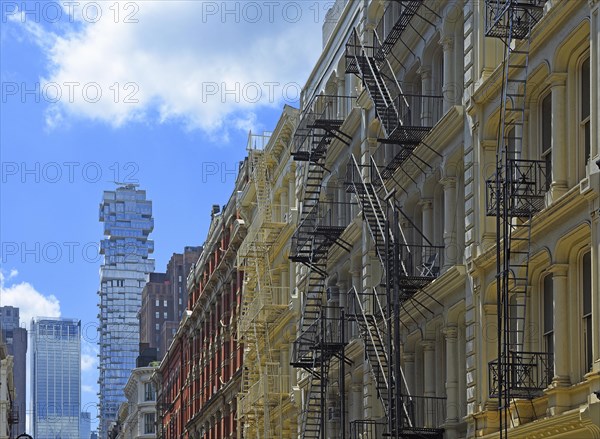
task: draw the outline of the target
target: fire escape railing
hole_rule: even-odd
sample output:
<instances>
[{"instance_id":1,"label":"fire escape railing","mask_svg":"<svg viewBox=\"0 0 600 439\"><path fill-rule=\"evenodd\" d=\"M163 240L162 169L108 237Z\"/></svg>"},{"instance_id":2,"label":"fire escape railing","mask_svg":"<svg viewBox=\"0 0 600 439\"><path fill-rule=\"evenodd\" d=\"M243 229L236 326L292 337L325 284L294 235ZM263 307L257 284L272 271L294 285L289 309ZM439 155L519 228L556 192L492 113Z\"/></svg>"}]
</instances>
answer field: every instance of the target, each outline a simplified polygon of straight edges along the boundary
<instances>
[{"instance_id":1,"label":"fire escape railing","mask_svg":"<svg viewBox=\"0 0 600 439\"><path fill-rule=\"evenodd\" d=\"M551 174L546 161L539 160L508 159L508 169L500 176L503 189L507 191L506 196L497 190L495 177L486 181L486 195L487 215L496 216L496 210L505 208L502 200L506 200L506 208L510 216L519 217L527 217L539 211L545 207L545 197L549 187L549 181Z\"/></svg>"},{"instance_id":2,"label":"fire escape railing","mask_svg":"<svg viewBox=\"0 0 600 439\"><path fill-rule=\"evenodd\" d=\"M511 387L510 393L512 397L519 398L531 398L531 396L541 396L544 390L551 384L554 373L554 359L552 353L544 352L513 352L508 358L507 364L501 364L510 372L506 378ZM497 359L488 363L489 395L493 398L498 398L500 393L499 380L499 363Z\"/></svg>"},{"instance_id":3,"label":"fire escape railing","mask_svg":"<svg viewBox=\"0 0 600 439\"><path fill-rule=\"evenodd\" d=\"M301 211L297 228L292 237L289 260L301 263L309 269L305 274L302 306L297 338L293 345L291 365L309 371L309 382L303 405L301 426L303 439L319 439L325 432L326 390L330 362L333 357L342 358L345 341L345 329L333 324L330 316L324 314L323 297L325 290L327 255L332 245L337 244L346 249L351 248L341 240L340 236L348 224L334 215L335 204L321 201L321 193L326 170L325 165L327 151L332 142L339 141L348 145L351 138L342 131L342 126L353 107L355 98L350 96L318 95L306 106L293 139L294 147L292 155L296 161L305 162ZM325 321L328 327L322 327Z\"/></svg>"},{"instance_id":4,"label":"fire escape railing","mask_svg":"<svg viewBox=\"0 0 600 439\"><path fill-rule=\"evenodd\" d=\"M530 28L542 18L543 12L543 7L547 0L487 0L485 6L485 24L486 36L500 38L505 38L508 34L517 39L525 39L528 35ZM512 23L509 19L509 12L514 15L514 20Z\"/></svg>"},{"instance_id":5,"label":"fire escape railing","mask_svg":"<svg viewBox=\"0 0 600 439\"><path fill-rule=\"evenodd\" d=\"M527 118L527 95L528 73L532 28L542 17L545 0L485 0L486 36L500 39L504 45L504 56L502 67L501 107L498 128L498 143L495 174L486 183L487 215L496 217L497 358L489 363L489 395L498 398L500 439L507 438L509 429L513 422L509 414L514 397L532 400L540 395L551 380L552 353L526 352L527 295L530 287L529 266L531 251L532 221L535 214L545 207L545 193L549 188L549 171L543 161L523 160L526 139L524 135Z\"/></svg>"}]
</instances>

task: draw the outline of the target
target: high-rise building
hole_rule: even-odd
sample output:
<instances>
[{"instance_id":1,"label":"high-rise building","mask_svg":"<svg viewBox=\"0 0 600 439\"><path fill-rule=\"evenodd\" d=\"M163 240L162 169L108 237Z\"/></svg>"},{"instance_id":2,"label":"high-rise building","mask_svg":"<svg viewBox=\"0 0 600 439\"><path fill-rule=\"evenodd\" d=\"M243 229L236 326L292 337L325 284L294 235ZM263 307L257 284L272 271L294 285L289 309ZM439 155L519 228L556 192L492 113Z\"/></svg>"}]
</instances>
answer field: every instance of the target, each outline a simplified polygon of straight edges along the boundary
<instances>
[{"instance_id":1,"label":"high-rise building","mask_svg":"<svg viewBox=\"0 0 600 439\"><path fill-rule=\"evenodd\" d=\"M91 431L91 416L90 412L81 412L80 417L80 438L83 439L90 439Z\"/></svg>"},{"instance_id":2,"label":"high-rise building","mask_svg":"<svg viewBox=\"0 0 600 439\"><path fill-rule=\"evenodd\" d=\"M27 331L24 327L20 327L19 316L19 308L8 306L4 306L0 308L0 326L2 338L6 344L8 351L8 355L13 356L14 366L13 379L14 377L15 398L12 405L13 413L17 417L13 417L12 433L14 437L26 432L26 371Z\"/></svg>"},{"instance_id":3,"label":"high-rise building","mask_svg":"<svg viewBox=\"0 0 600 439\"><path fill-rule=\"evenodd\" d=\"M142 292L142 303L139 315L140 325L140 343L144 344L144 348L156 348L158 360L162 359L172 340L181 319L183 311L186 309L188 296L186 280L191 267L198 259L202 250L202 246L185 246L183 254L174 253L168 263L166 273L151 273L149 280Z\"/></svg>"},{"instance_id":4,"label":"high-rise building","mask_svg":"<svg viewBox=\"0 0 600 439\"><path fill-rule=\"evenodd\" d=\"M99 314L100 350L99 367L100 411L99 434L101 439L106 439L110 422L116 419L119 406L125 400L124 389L132 369L136 367L136 359L139 353L139 324L137 316L141 306L142 291L149 278L149 273L154 272L154 260L149 258L154 249L149 236L153 229L152 202L146 199L146 191L137 189L137 185L129 184L118 187L115 191L105 191L99 213L100 221L104 223L104 238L101 242L100 251L105 257L100 271L100 310Z\"/></svg>"},{"instance_id":5,"label":"high-rise building","mask_svg":"<svg viewBox=\"0 0 600 439\"><path fill-rule=\"evenodd\" d=\"M173 299L171 294L167 276L165 273L151 273L149 282L144 287L142 294L142 303L139 320L140 322L140 343L147 344L146 347L158 349L160 342L160 333L164 322L173 320Z\"/></svg>"},{"instance_id":6,"label":"high-rise building","mask_svg":"<svg viewBox=\"0 0 600 439\"><path fill-rule=\"evenodd\" d=\"M12 437L10 418L11 414L11 403L14 399L13 362L13 357L9 355L5 343L0 339L0 439L8 439Z\"/></svg>"},{"instance_id":7,"label":"high-rise building","mask_svg":"<svg viewBox=\"0 0 600 439\"><path fill-rule=\"evenodd\" d=\"M81 325L79 320L63 318L40 318L33 319L31 327L31 419L32 423L31 431L36 439L80 439L81 374Z\"/></svg>"},{"instance_id":8,"label":"high-rise building","mask_svg":"<svg viewBox=\"0 0 600 439\"><path fill-rule=\"evenodd\" d=\"M171 293L174 303L173 307L175 319L177 323L181 320L183 312L187 307L188 295L187 284L186 280L192 266L198 259L202 251L202 246L185 246L183 254L174 253L167 265L167 276L170 282Z\"/></svg>"}]
</instances>

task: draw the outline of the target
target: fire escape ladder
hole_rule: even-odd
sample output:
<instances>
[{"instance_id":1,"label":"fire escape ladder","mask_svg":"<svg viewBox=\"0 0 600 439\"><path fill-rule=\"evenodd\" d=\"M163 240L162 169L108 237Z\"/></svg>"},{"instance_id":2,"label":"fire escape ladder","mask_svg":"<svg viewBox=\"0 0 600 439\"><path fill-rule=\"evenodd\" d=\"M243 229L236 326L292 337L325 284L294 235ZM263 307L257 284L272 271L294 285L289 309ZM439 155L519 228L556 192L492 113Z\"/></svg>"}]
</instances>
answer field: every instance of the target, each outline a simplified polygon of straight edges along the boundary
<instances>
[{"instance_id":1,"label":"fire escape ladder","mask_svg":"<svg viewBox=\"0 0 600 439\"><path fill-rule=\"evenodd\" d=\"M529 264L531 247L532 217L544 207L545 192L549 189L548 181L549 171L547 164L541 160L525 160L521 157L524 150L524 130L526 115L526 92L529 58L531 30L542 17L544 0L486 0L486 36L502 39L505 46L503 66L503 82L496 162L496 174L486 182L487 214L496 218L497 242L498 359L489 363L490 387L490 396L499 398L500 422L500 438L507 437L510 420L508 412L513 398L523 398L532 400L548 386L552 377L551 368L553 361L551 354L542 352L527 352L525 348L526 306L529 282Z\"/></svg>"},{"instance_id":2,"label":"fire escape ladder","mask_svg":"<svg viewBox=\"0 0 600 439\"><path fill-rule=\"evenodd\" d=\"M310 378L308 391L305 397L304 409L302 413L302 439L320 439L325 414L326 404L325 398L327 385L327 380L329 369L329 361L320 361L315 355L310 372Z\"/></svg>"},{"instance_id":3,"label":"fire escape ladder","mask_svg":"<svg viewBox=\"0 0 600 439\"><path fill-rule=\"evenodd\" d=\"M374 53L374 47L365 47L361 41L356 29L354 29L346 46L347 73L355 73L361 78L374 104L376 112L382 123L386 137L390 137L400 122L398 112L395 101L401 90L390 66L388 68L388 74L384 75L381 69L382 65L389 66L389 62L385 56L380 56L376 57Z\"/></svg>"},{"instance_id":4,"label":"fire escape ladder","mask_svg":"<svg viewBox=\"0 0 600 439\"><path fill-rule=\"evenodd\" d=\"M375 32L378 38L379 43L376 47L376 55L379 57L384 57L390 54L397 42L401 39L402 35L409 25L412 18L416 15L419 8L422 4L422 0L403 0L389 2L382 18L376 27ZM386 19L393 7L401 7L400 14L391 29L387 27Z\"/></svg>"},{"instance_id":5,"label":"fire escape ladder","mask_svg":"<svg viewBox=\"0 0 600 439\"><path fill-rule=\"evenodd\" d=\"M354 193L358 199L362 208L363 216L368 225L368 229L372 238L376 245L377 254L383 266L386 266L386 259L385 242L387 237L386 232L386 216L377 193L377 191L372 182L367 182L363 176L361 171L361 167L358 163L354 155L352 153L349 168L349 178L347 190Z\"/></svg>"},{"instance_id":6,"label":"fire escape ladder","mask_svg":"<svg viewBox=\"0 0 600 439\"><path fill-rule=\"evenodd\" d=\"M361 296L355 288L353 288L355 304L361 312L356 317L356 321L358 322L365 345L366 355L371 367L371 371L375 379L376 388L378 396L382 402L386 416L389 416L388 397L389 386L388 377L389 358L385 345L385 335L381 333L380 327L381 323L373 314L367 314L363 305ZM385 327L387 329L385 319L381 318ZM377 296L374 290L373 295Z\"/></svg>"}]
</instances>

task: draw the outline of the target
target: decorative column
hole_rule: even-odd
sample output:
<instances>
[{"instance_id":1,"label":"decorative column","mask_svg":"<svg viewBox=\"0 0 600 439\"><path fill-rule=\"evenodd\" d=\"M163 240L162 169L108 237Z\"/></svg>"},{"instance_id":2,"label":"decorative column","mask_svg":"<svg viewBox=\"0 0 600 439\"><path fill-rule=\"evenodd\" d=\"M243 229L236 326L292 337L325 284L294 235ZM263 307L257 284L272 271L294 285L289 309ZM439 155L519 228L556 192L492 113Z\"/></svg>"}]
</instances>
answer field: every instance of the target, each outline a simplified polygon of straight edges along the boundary
<instances>
[{"instance_id":1,"label":"decorative column","mask_svg":"<svg viewBox=\"0 0 600 439\"><path fill-rule=\"evenodd\" d=\"M360 267L356 267L354 263L350 270L351 278L351 283L353 288L355 288L358 293L362 293L363 289L361 281L361 274ZM358 323L354 321L349 324L349 339L355 338L360 336L358 328ZM348 303L348 308L353 312L357 312L357 304L355 303L356 299L354 295L352 295L347 297Z\"/></svg>"},{"instance_id":2,"label":"decorative column","mask_svg":"<svg viewBox=\"0 0 600 439\"><path fill-rule=\"evenodd\" d=\"M295 179L291 176L288 180L288 193L289 203L290 209L294 209L298 207L296 204L295 185Z\"/></svg>"},{"instance_id":3,"label":"decorative column","mask_svg":"<svg viewBox=\"0 0 600 439\"><path fill-rule=\"evenodd\" d=\"M339 289L339 304L340 308L344 310L344 313L348 314L348 303L347 299L348 285L346 281L347 280L340 279L337 284ZM347 325L347 330L349 329L349 325Z\"/></svg>"},{"instance_id":4,"label":"decorative column","mask_svg":"<svg viewBox=\"0 0 600 439\"><path fill-rule=\"evenodd\" d=\"M568 290L567 282L568 264L555 264L550 267L550 271L553 275L553 284L554 306L553 314L554 318L554 376L552 380L554 386L569 386L570 382L569 363L571 338L569 332L569 322L567 309L569 309Z\"/></svg>"},{"instance_id":5,"label":"decorative column","mask_svg":"<svg viewBox=\"0 0 600 439\"><path fill-rule=\"evenodd\" d=\"M458 331L456 326L452 325L448 325L443 331L446 341L446 418L445 422L446 434L447 439L454 439L458 437L458 432L455 428L459 422L459 408L458 369L458 354L457 343Z\"/></svg>"},{"instance_id":6,"label":"decorative column","mask_svg":"<svg viewBox=\"0 0 600 439\"><path fill-rule=\"evenodd\" d=\"M435 360L435 341L431 340L423 340L421 344L423 348L423 354L424 362L423 360L424 374L424 397L435 397L435 375L437 366ZM434 427L434 414L431 406L426 402L424 406L425 411L424 415L425 427Z\"/></svg>"},{"instance_id":7,"label":"decorative column","mask_svg":"<svg viewBox=\"0 0 600 439\"><path fill-rule=\"evenodd\" d=\"M347 107L347 99L337 99L338 107L338 117L344 120L349 111ZM345 83L344 76L336 78L337 86L337 96L346 96L345 89ZM356 75L351 75L354 76Z\"/></svg>"},{"instance_id":8,"label":"decorative column","mask_svg":"<svg viewBox=\"0 0 600 439\"><path fill-rule=\"evenodd\" d=\"M363 419L362 400L363 386L362 381L358 383L353 382L350 387L351 394L350 398L351 402L350 413L350 421Z\"/></svg>"},{"instance_id":9,"label":"decorative column","mask_svg":"<svg viewBox=\"0 0 600 439\"><path fill-rule=\"evenodd\" d=\"M421 77L422 85L422 94L427 95L432 93L431 78L432 80L432 71L430 66L421 66L417 72ZM433 110L430 102L427 98L423 98L421 109L421 122L422 126L433 126Z\"/></svg>"},{"instance_id":10,"label":"decorative column","mask_svg":"<svg viewBox=\"0 0 600 439\"><path fill-rule=\"evenodd\" d=\"M428 198L423 198L419 203L422 208L422 231L424 235L429 241L433 242L433 207L432 199ZM427 245L426 240L421 244Z\"/></svg>"},{"instance_id":11,"label":"decorative column","mask_svg":"<svg viewBox=\"0 0 600 439\"><path fill-rule=\"evenodd\" d=\"M456 231L455 227L457 200L456 195L456 177L445 177L439 182L443 185L444 195L444 229L443 236L445 251L443 263L443 267L447 268L458 263L458 254L459 254L456 241Z\"/></svg>"},{"instance_id":12,"label":"decorative column","mask_svg":"<svg viewBox=\"0 0 600 439\"><path fill-rule=\"evenodd\" d=\"M456 98L456 90L453 73L454 69L453 49L454 47L454 38L449 36L443 36L439 42L443 48L443 84L442 88L443 102L443 113L445 113L449 108L455 104Z\"/></svg>"},{"instance_id":13,"label":"decorative column","mask_svg":"<svg viewBox=\"0 0 600 439\"><path fill-rule=\"evenodd\" d=\"M552 174L551 195L553 202L561 196L568 191L568 148L566 132L566 123L567 119L566 110L566 73L552 73L548 80L551 85L552 111L552 142L551 146L552 152L551 160L552 168Z\"/></svg>"},{"instance_id":14,"label":"decorative column","mask_svg":"<svg viewBox=\"0 0 600 439\"><path fill-rule=\"evenodd\" d=\"M286 222L290 219L286 220L286 219L289 214L289 207L288 192L285 186L281 192L280 199L281 221L285 223Z\"/></svg>"},{"instance_id":15,"label":"decorative column","mask_svg":"<svg viewBox=\"0 0 600 439\"><path fill-rule=\"evenodd\" d=\"M408 389L406 389L408 393L413 394L417 394L416 390L415 367L415 356L414 352L404 352L402 355L402 360L404 375Z\"/></svg>"}]
</instances>

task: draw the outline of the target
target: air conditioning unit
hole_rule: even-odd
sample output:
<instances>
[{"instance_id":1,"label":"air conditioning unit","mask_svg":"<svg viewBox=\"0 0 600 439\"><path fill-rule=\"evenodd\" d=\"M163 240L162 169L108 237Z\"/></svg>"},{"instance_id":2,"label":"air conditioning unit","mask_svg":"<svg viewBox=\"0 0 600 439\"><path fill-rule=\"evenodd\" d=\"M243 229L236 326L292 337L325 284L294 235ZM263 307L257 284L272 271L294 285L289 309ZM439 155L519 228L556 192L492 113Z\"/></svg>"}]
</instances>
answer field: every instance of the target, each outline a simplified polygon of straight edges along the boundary
<instances>
[{"instance_id":1,"label":"air conditioning unit","mask_svg":"<svg viewBox=\"0 0 600 439\"><path fill-rule=\"evenodd\" d=\"M328 407L327 410L327 420L330 421L336 421L340 419L340 407L336 406L332 406L334 407Z\"/></svg>"},{"instance_id":2,"label":"air conditioning unit","mask_svg":"<svg viewBox=\"0 0 600 439\"><path fill-rule=\"evenodd\" d=\"M326 289L327 297L328 302L339 301L339 287L335 286L331 286Z\"/></svg>"}]
</instances>

